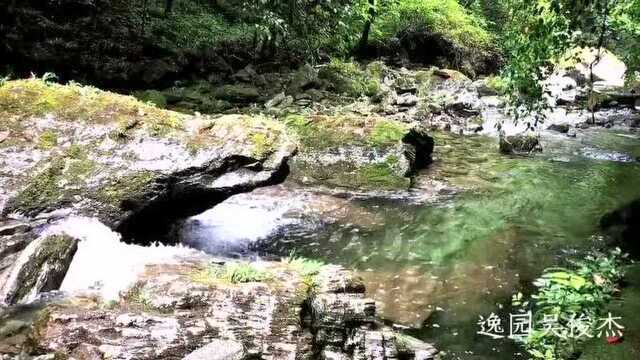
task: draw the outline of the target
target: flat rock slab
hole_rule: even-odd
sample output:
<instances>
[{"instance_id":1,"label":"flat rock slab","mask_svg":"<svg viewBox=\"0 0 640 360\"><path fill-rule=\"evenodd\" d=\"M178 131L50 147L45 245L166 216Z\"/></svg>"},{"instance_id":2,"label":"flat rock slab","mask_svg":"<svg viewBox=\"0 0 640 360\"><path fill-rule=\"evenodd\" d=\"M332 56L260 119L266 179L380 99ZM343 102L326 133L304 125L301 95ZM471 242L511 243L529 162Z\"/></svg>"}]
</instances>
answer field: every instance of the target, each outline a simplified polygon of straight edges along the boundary
<instances>
[{"instance_id":1,"label":"flat rock slab","mask_svg":"<svg viewBox=\"0 0 640 360\"><path fill-rule=\"evenodd\" d=\"M245 352L242 344L234 341L229 341L213 339L210 343L192 352L183 358L183 360L242 360L245 356Z\"/></svg>"}]
</instances>

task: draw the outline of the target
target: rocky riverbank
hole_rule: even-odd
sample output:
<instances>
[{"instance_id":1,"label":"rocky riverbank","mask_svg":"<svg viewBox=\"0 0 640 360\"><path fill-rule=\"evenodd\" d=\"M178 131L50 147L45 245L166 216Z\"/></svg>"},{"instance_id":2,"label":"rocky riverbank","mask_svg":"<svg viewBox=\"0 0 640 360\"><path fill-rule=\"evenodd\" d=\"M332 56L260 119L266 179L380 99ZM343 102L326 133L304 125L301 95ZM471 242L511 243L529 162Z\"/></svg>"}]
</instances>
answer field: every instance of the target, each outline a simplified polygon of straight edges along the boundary
<instances>
[{"instance_id":1,"label":"rocky riverbank","mask_svg":"<svg viewBox=\"0 0 640 360\"><path fill-rule=\"evenodd\" d=\"M400 334L377 323L374 302L365 298L362 282L342 268L326 266L309 273L289 263L238 264L229 277L216 275L234 264L191 250L179 257L164 255L170 262L150 259L137 271L115 299L107 299L100 290L107 286L99 281L81 290L56 295L67 277L98 265L78 270L76 265L101 231L88 224L114 229L127 241L143 244L162 238L175 221L211 207L234 194L282 181L289 171L288 160L295 154L302 132L291 131L286 124L266 117L245 115L193 116L162 110L127 97L77 85L63 86L35 79L6 82L0 89L3 117L8 119L0 146L0 158L6 170L2 175L2 285L0 289L3 305L15 305L4 309L1 352L11 357L32 356L98 359L105 358L165 359L292 358L432 358L436 351L429 345ZM428 135L421 133L426 149L409 127L401 127L389 139L372 130L370 135L380 146L393 148L403 165L395 172L402 178L430 155ZM66 224L78 217L89 218L82 236L74 233ZM12 314L23 306L37 307L30 321L16 320ZM118 255L109 259L115 266L128 267ZM262 277L247 277L246 271L269 275ZM117 249L119 240L109 245Z\"/></svg>"},{"instance_id":2,"label":"rocky riverbank","mask_svg":"<svg viewBox=\"0 0 640 360\"><path fill-rule=\"evenodd\" d=\"M430 359L436 352L431 346L382 325L376 317L376 303L366 298L362 281L345 269L324 264L310 273L294 261L265 260L246 263L175 246L179 242L210 252L216 246L188 243L183 236L191 220L181 221L211 208L234 195L288 180L302 191L283 190L286 196L314 197L296 212L316 211L311 220L375 228L380 222L347 200L354 197L425 201L436 193L450 194L456 185L445 185L435 176L417 176L434 161L446 160L446 149L434 151L440 133L455 138L483 133L498 138L503 153L528 154L545 148L545 138L563 137L566 141L580 141L591 126L635 128L639 125L637 95L617 82L620 74L603 75L596 90L581 85L565 86L548 96L553 108L543 129L532 132L525 124L511 125L509 110L494 78L473 81L457 71L434 68L394 69L379 61L363 65L335 62L316 67L307 65L287 74L258 71L249 66L232 76L234 82L221 86L203 82L135 95L149 102L76 84L60 85L37 79L8 81L0 87L0 112L5 121L0 129L0 211L0 300L4 305L1 350L13 356L67 356L73 358L234 358L405 358ZM118 238L98 246L100 230L78 234L64 224L84 218ZM110 263L120 264L121 284L105 284ZM86 254L88 248L104 249L103 265L92 264ZM35 309L29 320L15 319L16 305ZM139 261L108 253L108 249L133 253ZM565 69L558 82L569 82L576 73ZM617 161L636 161L625 154L610 154ZM82 267L97 269L95 274L78 277ZM207 112L237 112L241 114L203 115L196 110ZM139 247L159 241L163 243L156 253L155 247ZM340 213L330 218L341 200ZM566 91L578 94L567 101ZM596 107L589 99L600 99Z\"/></svg>"}]
</instances>

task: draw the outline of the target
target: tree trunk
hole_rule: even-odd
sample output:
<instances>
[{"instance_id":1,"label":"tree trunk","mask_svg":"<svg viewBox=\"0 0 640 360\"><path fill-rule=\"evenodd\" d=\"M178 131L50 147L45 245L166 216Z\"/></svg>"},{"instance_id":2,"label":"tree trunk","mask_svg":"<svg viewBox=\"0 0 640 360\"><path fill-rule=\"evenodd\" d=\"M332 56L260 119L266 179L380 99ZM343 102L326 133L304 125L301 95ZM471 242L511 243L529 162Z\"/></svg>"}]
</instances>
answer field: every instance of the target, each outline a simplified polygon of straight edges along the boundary
<instances>
[{"instance_id":1,"label":"tree trunk","mask_svg":"<svg viewBox=\"0 0 640 360\"><path fill-rule=\"evenodd\" d=\"M169 15L172 12L174 0L165 0L165 16Z\"/></svg>"},{"instance_id":2,"label":"tree trunk","mask_svg":"<svg viewBox=\"0 0 640 360\"><path fill-rule=\"evenodd\" d=\"M376 5L375 0L368 0L369 6L368 16L364 26L358 47L358 51L361 55L365 53L372 24L375 18L376 14Z\"/></svg>"}]
</instances>

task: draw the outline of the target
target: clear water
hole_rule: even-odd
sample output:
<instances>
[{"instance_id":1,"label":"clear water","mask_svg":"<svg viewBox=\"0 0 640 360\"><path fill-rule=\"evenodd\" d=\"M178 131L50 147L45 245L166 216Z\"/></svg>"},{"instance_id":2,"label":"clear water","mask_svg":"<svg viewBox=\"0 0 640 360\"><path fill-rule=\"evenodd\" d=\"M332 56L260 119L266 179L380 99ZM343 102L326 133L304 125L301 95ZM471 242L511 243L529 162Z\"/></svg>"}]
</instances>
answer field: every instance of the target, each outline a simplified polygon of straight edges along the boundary
<instances>
[{"instance_id":1,"label":"clear water","mask_svg":"<svg viewBox=\"0 0 640 360\"><path fill-rule=\"evenodd\" d=\"M267 250L285 255L294 248L299 255L345 264L358 270L366 280L369 293L381 303L381 315L392 322L422 329L413 333L447 350L448 359L520 359L518 347L508 341L498 342L476 334L478 317L493 312L508 317L508 304L513 293L526 289L545 267L560 264L568 256L601 244L592 236L598 232L598 221L602 215L640 196L640 163L634 160L640 155L640 142L637 135L614 130L592 130L574 139L550 135L544 141L545 153L531 157L508 157L497 154L496 140L484 137L466 138L437 135L435 163L419 180L441 181L461 191L444 193L435 201L420 205L412 205L399 201L353 200L350 206L369 210L355 213L371 219L347 218L318 229L292 228L274 237Z\"/></svg>"}]
</instances>

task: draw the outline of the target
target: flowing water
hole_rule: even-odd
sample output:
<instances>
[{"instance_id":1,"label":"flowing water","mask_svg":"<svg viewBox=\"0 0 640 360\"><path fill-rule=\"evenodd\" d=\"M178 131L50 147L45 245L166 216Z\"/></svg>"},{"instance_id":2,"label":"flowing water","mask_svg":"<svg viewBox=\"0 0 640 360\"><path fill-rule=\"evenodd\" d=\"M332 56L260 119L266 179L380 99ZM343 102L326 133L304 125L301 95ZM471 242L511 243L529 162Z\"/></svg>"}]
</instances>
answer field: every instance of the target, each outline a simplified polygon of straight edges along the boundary
<instances>
[{"instance_id":1,"label":"flowing water","mask_svg":"<svg viewBox=\"0 0 640 360\"><path fill-rule=\"evenodd\" d=\"M531 290L531 283L547 266L562 265L566 258L578 256L585 250L604 245L598 234L598 222L602 215L640 197L640 140L636 134L619 130L583 130L576 139L546 133L543 153L528 157L511 157L498 154L496 139L484 136L462 137L437 134L434 163L416 179L415 188L406 198L356 197L315 190L288 183L235 196L202 214L187 220L178 234L185 245L219 255L256 256L265 254L287 256L294 252L298 256L321 259L355 269L365 280L369 294L379 303L379 313L386 321L407 327L409 333L432 343L445 351L444 359L487 360L527 359L512 340L496 340L477 334L479 317L495 313L508 322L511 294ZM96 287L106 299L115 297L149 261L171 262L182 256L199 256L190 248L158 246L152 249L120 243L117 235L102 225L86 219L73 219L61 226L85 230L75 235L86 240L81 245L61 289L70 292ZM584 360L636 359L640 348L640 319L634 321L640 301L640 272L639 268L620 305L612 310L628 316L629 340L616 350L618 355L591 356ZM589 343L590 354L599 354L604 347L601 343ZM29 315L35 312L28 309L19 312Z\"/></svg>"},{"instance_id":2,"label":"flowing water","mask_svg":"<svg viewBox=\"0 0 640 360\"><path fill-rule=\"evenodd\" d=\"M386 320L419 329L411 333L446 349L445 359L510 359L525 358L511 340L494 340L477 334L479 315L488 316L492 311L508 321L508 306L512 293L530 290L531 283L545 267L562 264L564 259L594 247L602 247L601 239L597 237L599 220L602 215L640 197L640 142L636 135L619 130L586 130L576 140L548 133L545 137L543 153L532 157L511 157L499 155L495 139L481 136L470 138L438 135L434 164L418 178L417 185L446 184L432 200L421 204L398 200L370 199L344 199L306 191L291 184L235 197L204 214L191 232L186 238L203 240L209 247L217 234L223 233L225 239L256 239L236 229L235 236L223 230L228 227L221 224L206 224L206 219L228 218L240 213L255 215L243 218L244 230L256 226L270 228L271 236L261 237L258 248L265 253L288 255L292 250L299 256L322 259L354 268L364 277L369 293L380 303L380 313Z\"/></svg>"}]
</instances>

